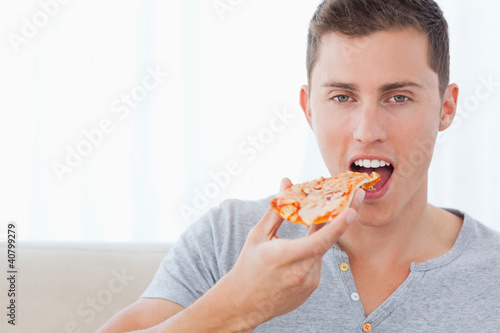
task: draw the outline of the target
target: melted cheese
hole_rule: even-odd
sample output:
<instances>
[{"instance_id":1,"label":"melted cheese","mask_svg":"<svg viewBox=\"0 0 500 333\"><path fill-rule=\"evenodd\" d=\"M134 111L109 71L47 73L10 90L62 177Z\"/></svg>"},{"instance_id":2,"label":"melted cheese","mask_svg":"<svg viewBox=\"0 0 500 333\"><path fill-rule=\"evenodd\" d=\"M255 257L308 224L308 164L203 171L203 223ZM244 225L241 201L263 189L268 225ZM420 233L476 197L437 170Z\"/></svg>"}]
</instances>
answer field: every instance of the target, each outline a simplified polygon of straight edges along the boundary
<instances>
[{"instance_id":1,"label":"melted cheese","mask_svg":"<svg viewBox=\"0 0 500 333\"><path fill-rule=\"evenodd\" d=\"M356 189L362 186L366 189L370 189L376 182L380 180L380 176L375 172L370 176L364 173L350 172L345 172L330 178L322 178L310 181L305 183L293 185L280 193L274 207L283 218L293 222L311 225L315 223L319 223L326 222L334 218L350 205Z\"/></svg>"}]
</instances>

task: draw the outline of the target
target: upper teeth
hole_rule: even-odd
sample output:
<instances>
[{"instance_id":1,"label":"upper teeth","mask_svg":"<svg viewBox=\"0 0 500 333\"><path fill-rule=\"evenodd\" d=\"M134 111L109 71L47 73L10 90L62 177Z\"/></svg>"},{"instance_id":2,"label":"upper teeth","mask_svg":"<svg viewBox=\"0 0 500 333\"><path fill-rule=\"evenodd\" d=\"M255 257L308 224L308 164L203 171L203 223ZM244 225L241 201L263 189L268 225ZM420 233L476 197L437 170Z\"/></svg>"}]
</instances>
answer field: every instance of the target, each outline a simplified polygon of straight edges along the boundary
<instances>
[{"instance_id":1,"label":"upper teeth","mask_svg":"<svg viewBox=\"0 0 500 333\"><path fill-rule=\"evenodd\" d=\"M353 163L357 166L368 168L375 168L387 166L390 166L390 163L386 162L382 160L375 160L361 159L356 161Z\"/></svg>"}]
</instances>

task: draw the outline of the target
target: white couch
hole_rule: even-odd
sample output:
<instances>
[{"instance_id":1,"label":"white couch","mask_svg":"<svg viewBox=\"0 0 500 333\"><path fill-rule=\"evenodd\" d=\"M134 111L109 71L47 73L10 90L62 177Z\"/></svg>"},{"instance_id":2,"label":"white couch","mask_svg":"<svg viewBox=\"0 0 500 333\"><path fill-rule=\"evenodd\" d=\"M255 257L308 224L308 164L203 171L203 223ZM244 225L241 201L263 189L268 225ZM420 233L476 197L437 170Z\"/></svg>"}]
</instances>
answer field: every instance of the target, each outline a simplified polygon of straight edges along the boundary
<instances>
[{"instance_id":1,"label":"white couch","mask_svg":"<svg viewBox=\"0 0 500 333\"><path fill-rule=\"evenodd\" d=\"M20 242L16 244L15 315L15 326L8 324L9 303L12 298L7 294L10 288L8 269L6 242L1 242L0 247L0 303L0 332L45 333L93 333L116 312L135 301L145 289L152 279L160 262L170 248L172 244L142 243L56 243Z\"/></svg>"}]
</instances>

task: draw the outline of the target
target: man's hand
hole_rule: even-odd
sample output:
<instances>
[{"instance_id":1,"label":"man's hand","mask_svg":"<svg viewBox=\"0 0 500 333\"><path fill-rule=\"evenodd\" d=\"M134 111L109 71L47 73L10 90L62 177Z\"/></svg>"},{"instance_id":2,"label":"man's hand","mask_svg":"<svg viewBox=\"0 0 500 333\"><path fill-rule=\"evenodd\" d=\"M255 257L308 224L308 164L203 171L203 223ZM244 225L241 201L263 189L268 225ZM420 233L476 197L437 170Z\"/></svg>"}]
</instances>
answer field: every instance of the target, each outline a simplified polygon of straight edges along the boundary
<instances>
[{"instance_id":1,"label":"man's hand","mask_svg":"<svg viewBox=\"0 0 500 333\"><path fill-rule=\"evenodd\" d=\"M356 210L364 196L364 190L358 189L350 207L330 222L309 227L306 236L296 239L278 239L277 232L283 220L271 207L249 233L235 266L208 291L193 304L161 324L143 332L250 332L259 325L275 317L289 312L295 309L308 299L311 294L318 286L321 274L322 257L337 241L356 217ZM281 184L282 189L291 186L290 180L284 179Z\"/></svg>"},{"instance_id":2,"label":"man's hand","mask_svg":"<svg viewBox=\"0 0 500 333\"><path fill-rule=\"evenodd\" d=\"M224 286L233 292L227 294L230 298L229 302L234 309L239 309L241 328L251 330L260 324L280 315L287 313L295 309L308 299L311 294L317 287L320 281L322 257L338 240L356 216L356 209L364 196L364 191L360 189L356 193L355 198L352 202L351 207L342 213L332 221L324 224L311 226L308 230L307 236L297 239L278 239L276 233L284 220L270 207L263 217L250 232L240 255L234 267L220 282L220 287ZM291 182L285 178L280 185L282 189L291 186Z\"/></svg>"}]
</instances>

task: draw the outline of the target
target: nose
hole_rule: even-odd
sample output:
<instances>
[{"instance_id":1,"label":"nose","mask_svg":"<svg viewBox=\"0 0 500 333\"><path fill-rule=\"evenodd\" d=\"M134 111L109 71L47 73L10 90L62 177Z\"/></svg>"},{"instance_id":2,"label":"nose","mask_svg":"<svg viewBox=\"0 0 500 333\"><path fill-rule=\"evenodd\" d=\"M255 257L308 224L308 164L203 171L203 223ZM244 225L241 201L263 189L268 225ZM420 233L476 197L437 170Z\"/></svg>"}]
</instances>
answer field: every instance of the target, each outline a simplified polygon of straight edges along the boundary
<instances>
[{"instance_id":1,"label":"nose","mask_svg":"<svg viewBox=\"0 0 500 333\"><path fill-rule=\"evenodd\" d=\"M384 142L387 138L386 127L387 125L383 118L383 110L379 110L376 105L367 105L360 109L356 116L354 120L355 124L355 128L353 134L353 138L358 141L366 145L371 144L377 142Z\"/></svg>"}]
</instances>

